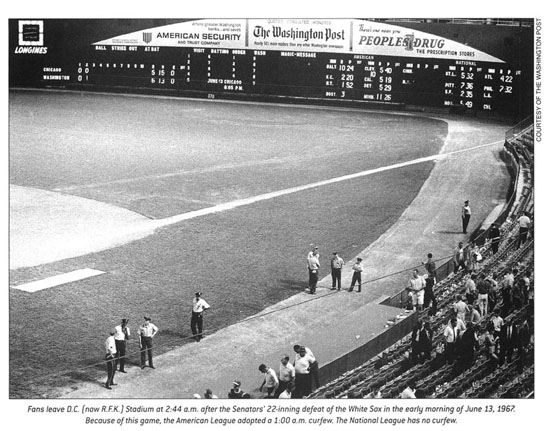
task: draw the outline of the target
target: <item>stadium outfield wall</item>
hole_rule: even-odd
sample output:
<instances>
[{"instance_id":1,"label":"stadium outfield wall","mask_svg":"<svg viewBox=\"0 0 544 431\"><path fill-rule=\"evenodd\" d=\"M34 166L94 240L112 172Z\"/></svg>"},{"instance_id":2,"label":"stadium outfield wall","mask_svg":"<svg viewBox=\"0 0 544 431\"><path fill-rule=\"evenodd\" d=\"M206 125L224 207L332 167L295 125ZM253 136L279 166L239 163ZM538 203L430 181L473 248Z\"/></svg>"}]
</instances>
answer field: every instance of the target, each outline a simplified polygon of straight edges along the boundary
<instances>
[{"instance_id":1,"label":"stadium outfield wall","mask_svg":"<svg viewBox=\"0 0 544 431\"><path fill-rule=\"evenodd\" d=\"M521 102L532 98L533 56L533 27L521 26L397 22L357 19L204 19L198 20L144 19L86 20L18 20L9 21L10 87L37 87L169 95L187 97L224 98L341 105L347 103L386 108L412 107L449 109L454 112L480 113L519 120L527 115L533 107Z\"/></svg>"}]
</instances>

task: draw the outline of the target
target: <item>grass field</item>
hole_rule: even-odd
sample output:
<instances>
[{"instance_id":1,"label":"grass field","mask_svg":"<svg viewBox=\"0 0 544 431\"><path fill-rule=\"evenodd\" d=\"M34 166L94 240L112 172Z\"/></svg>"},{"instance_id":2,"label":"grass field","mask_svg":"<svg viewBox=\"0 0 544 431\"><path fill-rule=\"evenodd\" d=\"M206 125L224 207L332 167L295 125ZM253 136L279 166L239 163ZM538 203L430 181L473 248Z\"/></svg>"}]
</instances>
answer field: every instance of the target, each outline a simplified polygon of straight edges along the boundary
<instances>
[{"instance_id":1,"label":"grass field","mask_svg":"<svg viewBox=\"0 0 544 431\"><path fill-rule=\"evenodd\" d=\"M151 314L162 332L157 340L157 354L184 343L189 333L190 302L195 290L201 290L213 308L206 318L206 329L216 331L302 290L307 282L305 258L311 243L318 243L325 261L336 250L347 260L352 258L392 225L417 194L433 166L428 162L326 186L187 221L158 230L154 235L110 250L45 265L10 271L10 285L86 267L107 271L105 275L30 294L10 288L10 396L17 397L51 396L53 386L67 383L55 373L69 372L76 381L97 373L107 331L123 317L129 317L134 331L145 313ZM11 92L10 97L10 180L11 184L54 190L115 204L154 218L161 218L238 199L436 154L447 134L447 123L431 119L348 110L64 93ZM137 353L134 343L128 351ZM129 359L137 364L137 354ZM325 265L320 277L328 273Z\"/></svg>"}]
</instances>

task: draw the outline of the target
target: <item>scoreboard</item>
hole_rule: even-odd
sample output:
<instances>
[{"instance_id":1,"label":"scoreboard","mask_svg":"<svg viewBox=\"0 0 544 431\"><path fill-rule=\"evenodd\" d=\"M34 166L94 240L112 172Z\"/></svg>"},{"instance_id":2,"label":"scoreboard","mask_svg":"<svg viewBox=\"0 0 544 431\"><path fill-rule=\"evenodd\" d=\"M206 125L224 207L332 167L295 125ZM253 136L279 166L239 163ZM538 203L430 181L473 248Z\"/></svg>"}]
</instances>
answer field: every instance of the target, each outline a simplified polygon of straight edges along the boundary
<instances>
[{"instance_id":1,"label":"scoreboard","mask_svg":"<svg viewBox=\"0 0 544 431\"><path fill-rule=\"evenodd\" d=\"M396 106L409 105L454 108L472 111L491 111L514 116L519 106L521 71L498 58L462 44L433 35L392 25L361 20L240 20L197 20L133 32L94 42L79 50L73 57L42 66L39 80L41 86L157 93L182 96L189 95L212 98L257 98L262 96L270 98L353 102Z\"/></svg>"},{"instance_id":2,"label":"scoreboard","mask_svg":"<svg viewBox=\"0 0 544 431\"><path fill-rule=\"evenodd\" d=\"M435 60L356 54L336 54L308 52L197 48L146 48L126 46L104 47L98 46L96 51L67 69L59 70L58 74L67 75L67 80L80 86L118 87L165 90L171 93L195 92L208 93L210 98L221 94L244 94L372 102L387 104L402 104L440 107L462 106L467 109L508 111L516 108L516 84L521 72L503 64L475 62L466 60ZM57 74L44 74L44 81L59 81Z\"/></svg>"}]
</instances>

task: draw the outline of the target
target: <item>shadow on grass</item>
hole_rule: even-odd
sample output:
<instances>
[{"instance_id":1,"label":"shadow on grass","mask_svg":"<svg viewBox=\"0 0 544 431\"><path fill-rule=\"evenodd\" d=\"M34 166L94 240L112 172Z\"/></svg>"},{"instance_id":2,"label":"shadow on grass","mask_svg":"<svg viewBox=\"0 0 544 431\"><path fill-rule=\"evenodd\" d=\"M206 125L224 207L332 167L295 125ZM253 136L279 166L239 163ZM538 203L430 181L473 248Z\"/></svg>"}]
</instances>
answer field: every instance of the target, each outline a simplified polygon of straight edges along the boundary
<instances>
[{"instance_id":1,"label":"shadow on grass","mask_svg":"<svg viewBox=\"0 0 544 431\"><path fill-rule=\"evenodd\" d=\"M300 280L284 279L279 279L277 280L281 287L283 288L291 290L295 290L299 291L303 290L308 287L308 283Z\"/></svg>"}]
</instances>

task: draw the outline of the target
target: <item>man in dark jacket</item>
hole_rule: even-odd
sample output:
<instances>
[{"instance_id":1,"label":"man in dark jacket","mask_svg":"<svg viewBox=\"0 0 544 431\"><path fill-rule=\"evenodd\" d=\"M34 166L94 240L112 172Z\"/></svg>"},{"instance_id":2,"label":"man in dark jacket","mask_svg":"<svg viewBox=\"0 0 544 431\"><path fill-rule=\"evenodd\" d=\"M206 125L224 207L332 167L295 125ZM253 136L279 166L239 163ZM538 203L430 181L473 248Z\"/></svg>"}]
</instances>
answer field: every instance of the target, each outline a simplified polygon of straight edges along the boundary
<instances>
[{"instance_id":1,"label":"man in dark jacket","mask_svg":"<svg viewBox=\"0 0 544 431\"><path fill-rule=\"evenodd\" d=\"M506 318L504 323L501 328L499 338L499 365L503 364L505 360L509 363L511 362L513 353L514 350L519 343L518 340L518 326L513 322L511 318Z\"/></svg>"},{"instance_id":2,"label":"man in dark jacket","mask_svg":"<svg viewBox=\"0 0 544 431\"><path fill-rule=\"evenodd\" d=\"M491 242L491 248L493 252L493 254L496 254L498 250L500 242L500 238L501 234L498 224L494 223L493 223L490 228L488 232L488 237Z\"/></svg>"},{"instance_id":3,"label":"man in dark jacket","mask_svg":"<svg viewBox=\"0 0 544 431\"><path fill-rule=\"evenodd\" d=\"M458 364L459 364L459 372L467 369L473 364L474 360L474 356L475 348L477 344L477 336L474 325L471 321L468 321L466 325L467 329L462 333L461 338L459 344L459 350L460 356Z\"/></svg>"}]
</instances>

